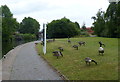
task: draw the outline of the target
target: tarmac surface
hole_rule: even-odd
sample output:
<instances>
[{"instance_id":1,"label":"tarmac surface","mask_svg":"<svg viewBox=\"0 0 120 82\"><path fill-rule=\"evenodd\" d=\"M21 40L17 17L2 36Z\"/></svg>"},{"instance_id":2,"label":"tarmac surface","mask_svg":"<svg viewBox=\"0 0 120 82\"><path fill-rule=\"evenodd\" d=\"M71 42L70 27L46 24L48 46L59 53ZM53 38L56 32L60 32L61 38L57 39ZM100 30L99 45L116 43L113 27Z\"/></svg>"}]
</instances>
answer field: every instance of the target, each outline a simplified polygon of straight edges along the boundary
<instances>
[{"instance_id":1,"label":"tarmac surface","mask_svg":"<svg viewBox=\"0 0 120 82\"><path fill-rule=\"evenodd\" d=\"M36 41L34 42L32 42L21 45L12 50L7 54L6 58L2 60L2 79L5 80L62 80L62 79L56 71L50 66L49 65L42 57L38 56L36 49L35 51L35 42L39 42L40 41Z\"/></svg>"}]
</instances>

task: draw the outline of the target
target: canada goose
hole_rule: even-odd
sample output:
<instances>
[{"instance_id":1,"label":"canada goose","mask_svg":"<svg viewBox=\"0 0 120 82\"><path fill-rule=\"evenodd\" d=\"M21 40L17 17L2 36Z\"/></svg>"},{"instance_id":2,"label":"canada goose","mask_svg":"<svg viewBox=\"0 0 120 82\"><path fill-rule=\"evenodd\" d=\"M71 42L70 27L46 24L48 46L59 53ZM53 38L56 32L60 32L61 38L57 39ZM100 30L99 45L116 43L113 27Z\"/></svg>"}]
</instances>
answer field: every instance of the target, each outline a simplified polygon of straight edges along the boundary
<instances>
[{"instance_id":1,"label":"canada goose","mask_svg":"<svg viewBox=\"0 0 120 82\"><path fill-rule=\"evenodd\" d=\"M76 48L78 51L78 45L73 45L73 48Z\"/></svg>"},{"instance_id":2,"label":"canada goose","mask_svg":"<svg viewBox=\"0 0 120 82\"><path fill-rule=\"evenodd\" d=\"M105 48L105 43L104 45L100 40L99 45L100 43L100 47L102 47L103 44L104 46Z\"/></svg>"},{"instance_id":3,"label":"canada goose","mask_svg":"<svg viewBox=\"0 0 120 82\"><path fill-rule=\"evenodd\" d=\"M6 56L6 55L4 55L3 57L5 60Z\"/></svg>"},{"instance_id":4,"label":"canada goose","mask_svg":"<svg viewBox=\"0 0 120 82\"><path fill-rule=\"evenodd\" d=\"M62 56L63 58L63 53L62 55L61 51L55 51L51 53L54 53L53 57L54 56L58 57L57 58L57 60L59 56Z\"/></svg>"},{"instance_id":5,"label":"canada goose","mask_svg":"<svg viewBox=\"0 0 120 82\"><path fill-rule=\"evenodd\" d=\"M47 40L47 43L52 42L54 41L52 40Z\"/></svg>"},{"instance_id":6,"label":"canada goose","mask_svg":"<svg viewBox=\"0 0 120 82\"><path fill-rule=\"evenodd\" d=\"M58 48L61 52L64 51L62 47L58 47Z\"/></svg>"},{"instance_id":7,"label":"canada goose","mask_svg":"<svg viewBox=\"0 0 120 82\"><path fill-rule=\"evenodd\" d=\"M69 36L68 37L68 43L71 43Z\"/></svg>"},{"instance_id":8,"label":"canada goose","mask_svg":"<svg viewBox=\"0 0 120 82\"><path fill-rule=\"evenodd\" d=\"M47 43L52 42L56 41L55 40L55 38L52 39L54 40L47 40Z\"/></svg>"},{"instance_id":9,"label":"canada goose","mask_svg":"<svg viewBox=\"0 0 120 82\"><path fill-rule=\"evenodd\" d=\"M103 56L104 52L104 49L101 47L99 47L98 52L99 50L99 55L102 54Z\"/></svg>"},{"instance_id":10,"label":"canada goose","mask_svg":"<svg viewBox=\"0 0 120 82\"><path fill-rule=\"evenodd\" d=\"M68 43L71 43L70 39L69 41L68 39Z\"/></svg>"},{"instance_id":11,"label":"canada goose","mask_svg":"<svg viewBox=\"0 0 120 82\"><path fill-rule=\"evenodd\" d=\"M91 62L94 62L97 66L97 62L96 61L91 59L92 58L86 57L85 60L86 64L89 63L89 66Z\"/></svg>"},{"instance_id":12,"label":"canada goose","mask_svg":"<svg viewBox=\"0 0 120 82\"><path fill-rule=\"evenodd\" d=\"M85 42L81 41L78 42L80 46L83 45L85 46Z\"/></svg>"}]
</instances>

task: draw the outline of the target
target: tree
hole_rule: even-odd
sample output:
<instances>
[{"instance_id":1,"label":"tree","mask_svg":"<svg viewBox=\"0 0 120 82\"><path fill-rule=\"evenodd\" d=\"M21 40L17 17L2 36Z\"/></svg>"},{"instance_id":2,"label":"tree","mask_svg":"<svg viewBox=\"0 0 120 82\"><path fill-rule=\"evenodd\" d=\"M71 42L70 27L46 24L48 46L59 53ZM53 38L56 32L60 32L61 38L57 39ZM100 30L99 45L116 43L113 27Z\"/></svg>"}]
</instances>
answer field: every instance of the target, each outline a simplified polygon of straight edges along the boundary
<instances>
[{"instance_id":1,"label":"tree","mask_svg":"<svg viewBox=\"0 0 120 82\"><path fill-rule=\"evenodd\" d=\"M39 31L40 27L40 25L38 21L30 17L27 18L25 17L20 24L19 32L24 34L27 33L33 34L37 35Z\"/></svg>"},{"instance_id":2,"label":"tree","mask_svg":"<svg viewBox=\"0 0 120 82\"><path fill-rule=\"evenodd\" d=\"M90 18L94 20L94 22L95 22L97 18L94 16Z\"/></svg>"},{"instance_id":3,"label":"tree","mask_svg":"<svg viewBox=\"0 0 120 82\"><path fill-rule=\"evenodd\" d=\"M119 39L120 37L120 21L119 23L120 19L120 0L117 5L117 13L116 11L117 17L117 32Z\"/></svg>"},{"instance_id":4,"label":"tree","mask_svg":"<svg viewBox=\"0 0 120 82\"><path fill-rule=\"evenodd\" d=\"M63 18L59 20L54 20L50 23L47 24L47 34L49 37L50 38L66 38L69 37L67 36L72 37L79 34L80 33L80 29L78 25L79 25L77 22L75 23L72 22L68 19L64 17L65 18Z\"/></svg>"},{"instance_id":5,"label":"tree","mask_svg":"<svg viewBox=\"0 0 120 82\"><path fill-rule=\"evenodd\" d=\"M117 37L117 4L115 3L111 3L107 9L105 16L106 22L106 28L108 28L108 33L109 35L107 36L112 37Z\"/></svg>"},{"instance_id":6,"label":"tree","mask_svg":"<svg viewBox=\"0 0 120 82\"><path fill-rule=\"evenodd\" d=\"M106 11L107 12L101 11L101 8L96 15L96 17L94 16L91 18L94 19L94 23L93 24L95 33L99 36L110 37L120 37L120 21L119 23L120 19L120 0L118 4L117 4L113 2L112 4L111 2Z\"/></svg>"},{"instance_id":7,"label":"tree","mask_svg":"<svg viewBox=\"0 0 120 82\"><path fill-rule=\"evenodd\" d=\"M75 22L75 24L76 24L78 29L80 29L80 26L78 22Z\"/></svg>"},{"instance_id":8,"label":"tree","mask_svg":"<svg viewBox=\"0 0 120 82\"><path fill-rule=\"evenodd\" d=\"M13 15L10 10L5 4L4 6L2 6L0 7L2 10L2 38L3 36L2 40L4 41L8 41L12 38L12 34L18 29L19 23L15 20L17 19L13 18Z\"/></svg>"},{"instance_id":9,"label":"tree","mask_svg":"<svg viewBox=\"0 0 120 82\"><path fill-rule=\"evenodd\" d=\"M84 22L82 28L84 32L86 29L85 23Z\"/></svg>"}]
</instances>

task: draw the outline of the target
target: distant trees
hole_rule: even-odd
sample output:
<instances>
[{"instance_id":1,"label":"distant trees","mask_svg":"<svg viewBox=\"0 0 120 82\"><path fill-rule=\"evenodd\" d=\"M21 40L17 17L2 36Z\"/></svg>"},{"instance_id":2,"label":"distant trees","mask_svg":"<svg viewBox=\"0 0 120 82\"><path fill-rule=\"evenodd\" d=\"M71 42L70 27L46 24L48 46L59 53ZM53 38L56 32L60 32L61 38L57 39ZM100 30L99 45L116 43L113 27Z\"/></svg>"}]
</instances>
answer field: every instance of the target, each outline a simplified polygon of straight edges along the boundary
<instances>
[{"instance_id":1,"label":"distant trees","mask_svg":"<svg viewBox=\"0 0 120 82\"><path fill-rule=\"evenodd\" d=\"M69 37L67 36L72 37L76 35L79 35L80 33L80 27L78 23L76 21L75 23L70 21L70 20L64 17L64 18L58 20L54 20L50 23L47 24L47 34L49 38L66 38Z\"/></svg>"},{"instance_id":2,"label":"distant trees","mask_svg":"<svg viewBox=\"0 0 120 82\"><path fill-rule=\"evenodd\" d=\"M83 22L83 24L81 28L81 33L80 34L83 38L83 36L88 37L89 35L89 34L86 27L85 22Z\"/></svg>"},{"instance_id":3,"label":"distant trees","mask_svg":"<svg viewBox=\"0 0 120 82\"><path fill-rule=\"evenodd\" d=\"M18 31L19 32L27 35L24 36L28 35L26 34L33 36L30 34L33 34L36 38L38 35L38 31L39 33L40 26L39 22L38 22L34 19L30 17L27 18L25 17L20 24L17 22L15 18L13 18L13 15L10 10L7 6L8 5L4 5L0 7L0 10L2 10L2 13L0 13L0 17L2 17L2 41L7 41L7 42L11 40L12 40L13 36L14 38L13 34Z\"/></svg>"},{"instance_id":4,"label":"distant trees","mask_svg":"<svg viewBox=\"0 0 120 82\"><path fill-rule=\"evenodd\" d=\"M2 10L2 14L1 12L2 16L1 14L2 18L2 41L9 41L12 37L13 32L14 32L18 29L19 25L19 23L15 20L17 19L13 18L13 15L10 10L6 5L3 6L2 7L1 5L0 10Z\"/></svg>"},{"instance_id":5,"label":"distant trees","mask_svg":"<svg viewBox=\"0 0 120 82\"><path fill-rule=\"evenodd\" d=\"M97 36L102 36L103 32L105 28L105 22L104 17L105 13L102 11L101 10L100 8L96 15L96 17L92 17L93 20L94 18L94 24L93 22L95 34L99 35Z\"/></svg>"},{"instance_id":6,"label":"distant trees","mask_svg":"<svg viewBox=\"0 0 120 82\"><path fill-rule=\"evenodd\" d=\"M38 23L37 20L34 19L30 17L27 18L25 17L20 24L19 32L25 34L25 33L34 34L38 34L40 27L39 21Z\"/></svg>"},{"instance_id":7,"label":"distant trees","mask_svg":"<svg viewBox=\"0 0 120 82\"><path fill-rule=\"evenodd\" d=\"M86 30L86 26L84 22L83 24L82 26L82 30L86 31L84 30Z\"/></svg>"},{"instance_id":8,"label":"distant trees","mask_svg":"<svg viewBox=\"0 0 120 82\"><path fill-rule=\"evenodd\" d=\"M94 16L91 18L94 19L94 24L93 22L95 34L99 35L97 36L110 37L120 37L120 21L119 23L120 19L120 1L118 4L114 3L110 3L109 7L107 8L106 12L105 12L100 9L99 10L96 15L96 17Z\"/></svg>"}]
</instances>

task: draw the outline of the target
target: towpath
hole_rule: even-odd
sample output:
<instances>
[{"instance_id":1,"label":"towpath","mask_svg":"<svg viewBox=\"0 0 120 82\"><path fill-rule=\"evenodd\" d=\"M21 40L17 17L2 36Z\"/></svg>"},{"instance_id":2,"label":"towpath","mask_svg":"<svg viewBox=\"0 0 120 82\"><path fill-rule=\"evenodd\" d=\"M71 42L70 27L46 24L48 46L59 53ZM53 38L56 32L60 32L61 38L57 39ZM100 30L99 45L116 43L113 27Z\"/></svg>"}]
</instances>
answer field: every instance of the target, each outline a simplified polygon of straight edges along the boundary
<instances>
[{"instance_id":1,"label":"towpath","mask_svg":"<svg viewBox=\"0 0 120 82\"><path fill-rule=\"evenodd\" d=\"M1 79L6 80L62 80L58 73L48 65L48 63L39 56L38 56L36 51L35 48L35 42L31 42L29 43L28 43L21 45L10 51L7 55L7 56L3 61L2 59L3 68L2 66L3 70L3 76L2 74L3 78ZM35 41L38 42L40 41Z\"/></svg>"}]
</instances>

